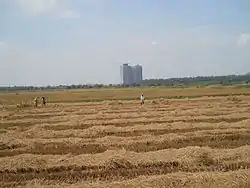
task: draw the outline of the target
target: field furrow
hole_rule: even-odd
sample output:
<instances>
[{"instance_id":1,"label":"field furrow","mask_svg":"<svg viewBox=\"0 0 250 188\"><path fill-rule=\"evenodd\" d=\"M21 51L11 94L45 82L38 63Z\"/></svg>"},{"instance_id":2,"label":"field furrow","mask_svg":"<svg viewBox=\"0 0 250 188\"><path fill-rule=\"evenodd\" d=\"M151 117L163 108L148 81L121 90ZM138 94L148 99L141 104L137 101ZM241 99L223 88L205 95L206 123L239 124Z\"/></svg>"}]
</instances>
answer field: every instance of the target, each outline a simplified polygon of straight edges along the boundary
<instances>
[{"instance_id":1,"label":"field furrow","mask_svg":"<svg viewBox=\"0 0 250 188\"><path fill-rule=\"evenodd\" d=\"M73 183L81 180L99 180L112 181L122 179L122 180L134 178L145 175L149 176L154 175L160 175L182 171L183 172L198 172L211 171L224 172L233 171L241 169L247 169L250 167L250 163L241 162L237 162L225 165L211 166L207 165L198 167L191 167L174 162L167 163L161 162L156 163L152 164L131 165L125 166L119 164L115 161L109 163L104 166L89 167L81 166L83 167L66 168L62 167L53 169L43 169L35 170L31 169L27 172L20 170L16 172L0 172L0 181L8 182L23 181L27 181L35 179L52 180L68 183Z\"/></svg>"},{"instance_id":2,"label":"field furrow","mask_svg":"<svg viewBox=\"0 0 250 188\"><path fill-rule=\"evenodd\" d=\"M19 182L36 179L51 180L61 181L66 183L75 182L82 180L104 180L109 181L129 179L138 177L142 175L159 175L177 172L209 172L213 171L226 172L250 168L250 150L249 146L229 150L225 150L195 147L191 147L175 150L163 150L158 152L142 153L125 152L121 150L108 151L102 154L96 154L92 156L86 155L62 157L58 156L33 156L36 160L33 162L29 160L29 155L13 157L13 159L9 158L2 158L0 162L6 162L1 166L0 177L0 181L11 182ZM18 158L22 160L22 163L31 165L25 167L20 164L15 165ZM41 164L46 158L49 159L47 164ZM169 153L173 154L170 156L167 154ZM70 176L70 179L66 178Z\"/></svg>"},{"instance_id":3,"label":"field furrow","mask_svg":"<svg viewBox=\"0 0 250 188\"><path fill-rule=\"evenodd\" d=\"M47 154L59 155L70 154L74 155L87 154L102 153L109 149L125 149L129 151L139 152L137 153L143 152L154 151L172 148L176 148L177 149L189 146L207 146L213 148L235 148L246 145L250 145L250 130L233 130L226 132L215 130L212 132L207 131L203 131L199 133L195 136L188 134L180 135L179 137L175 137L175 135L161 135L157 140L157 136L153 137L147 138L147 136L143 137L136 137L132 139L113 137L113 140L120 140L120 142L113 143L112 139L109 139L109 137L104 137L105 140L99 139L95 141L91 140L82 141L82 140L69 141L66 143L61 141L51 139L50 141L37 142L33 139L31 142L27 142L26 146L22 146L21 143L25 144L25 140L16 145L12 144L11 145L3 144L2 150L0 150L0 157L11 156L23 154L27 153L32 154L49 155ZM220 143L218 146L218 141Z\"/></svg>"},{"instance_id":4,"label":"field furrow","mask_svg":"<svg viewBox=\"0 0 250 188\"><path fill-rule=\"evenodd\" d=\"M214 171L210 172L204 171L206 172L187 173L183 172L171 173L164 175L142 176L135 178L126 180L112 181L80 181L73 184L74 180L71 181L67 180L69 183L64 183L59 181L37 180L17 182L6 182L2 184L2 187L7 188L11 187L22 186L27 188L32 187L57 188L65 187L74 188L80 188L84 187L89 188L107 188L128 187L132 188L145 187L161 187L163 186L172 188L175 187L186 187L190 188L197 187L219 187L236 188L240 187L244 188L248 188L250 183L250 169L240 170L225 172L218 172Z\"/></svg>"}]
</instances>

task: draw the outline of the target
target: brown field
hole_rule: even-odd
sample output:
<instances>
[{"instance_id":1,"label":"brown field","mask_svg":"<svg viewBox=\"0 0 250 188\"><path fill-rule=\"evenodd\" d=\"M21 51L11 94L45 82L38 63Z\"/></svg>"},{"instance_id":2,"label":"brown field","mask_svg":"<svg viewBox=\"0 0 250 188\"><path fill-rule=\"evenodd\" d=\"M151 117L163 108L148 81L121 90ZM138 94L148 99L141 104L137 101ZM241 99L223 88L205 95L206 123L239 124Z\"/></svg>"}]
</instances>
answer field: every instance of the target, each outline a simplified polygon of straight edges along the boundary
<instances>
[{"instance_id":1,"label":"brown field","mask_svg":"<svg viewBox=\"0 0 250 188\"><path fill-rule=\"evenodd\" d=\"M225 96L233 94L235 95L239 95L243 94L249 96L250 94L250 88L238 88L237 86L223 87L214 87L210 86L203 88L198 88L194 87L188 88L139 88L107 89L106 88L100 89L88 89L66 90L61 90L47 91L13 92L8 93L6 92L0 92L0 105L15 105L21 102L25 102L29 101L35 97L40 96L45 96L49 101L54 103L71 102L80 102L98 100L123 99L134 99L139 97L142 91L147 98L166 97L172 98L185 97L190 97L213 96Z\"/></svg>"},{"instance_id":2,"label":"brown field","mask_svg":"<svg viewBox=\"0 0 250 188\"><path fill-rule=\"evenodd\" d=\"M240 187L246 188L250 187L250 100L250 89L221 88L223 89L201 88L197 89L144 89L143 91L146 97L168 96L173 99L161 99L147 100L143 107L137 100L89 102L75 102L82 98L92 99L135 98L139 96L142 89L108 90L88 90L60 91L41 93L36 92L10 93L4 93L0 94L0 134L0 187L68 187L72 188L89 187L186 187L194 188L219 187L233 188ZM46 95L51 103L44 107L25 107L18 108L13 105L36 96ZM191 96L188 98L174 99L174 96ZM227 96L227 95L235 94L239 96Z\"/></svg>"}]
</instances>

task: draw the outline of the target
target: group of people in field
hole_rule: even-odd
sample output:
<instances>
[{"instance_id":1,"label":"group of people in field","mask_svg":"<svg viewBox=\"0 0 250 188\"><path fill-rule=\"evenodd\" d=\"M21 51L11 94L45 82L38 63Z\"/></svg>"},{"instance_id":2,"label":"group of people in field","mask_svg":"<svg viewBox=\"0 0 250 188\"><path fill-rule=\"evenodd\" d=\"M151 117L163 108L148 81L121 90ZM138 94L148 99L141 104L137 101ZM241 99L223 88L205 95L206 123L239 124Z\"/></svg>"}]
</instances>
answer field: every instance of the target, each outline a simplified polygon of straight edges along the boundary
<instances>
[{"instance_id":1,"label":"group of people in field","mask_svg":"<svg viewBox=\"0 0 250 188\"><path fill-rule=\"evenodd\" d=\"M41 97L41 102L42 106L46 106L46 99L43 95L43 97ZM34 106L37 107L38 107L38 100L37 96L34 100Z\"/></svg>"},{"instance_id":2,"label":"group of people in field","mask_svg":"<svg viewBox=\"0 0 250 188\"><path fill-rule=\"evenodd\" d=\"M41 97L41 102L42 106L46 106L46 99L43 95L43 97ZM142 106L144 103L145 98L143 94L140 96L140 102ZM37 96L34 100L34 106L37 107L38 107L38 100Z\"/></svg>"}]
</instances>

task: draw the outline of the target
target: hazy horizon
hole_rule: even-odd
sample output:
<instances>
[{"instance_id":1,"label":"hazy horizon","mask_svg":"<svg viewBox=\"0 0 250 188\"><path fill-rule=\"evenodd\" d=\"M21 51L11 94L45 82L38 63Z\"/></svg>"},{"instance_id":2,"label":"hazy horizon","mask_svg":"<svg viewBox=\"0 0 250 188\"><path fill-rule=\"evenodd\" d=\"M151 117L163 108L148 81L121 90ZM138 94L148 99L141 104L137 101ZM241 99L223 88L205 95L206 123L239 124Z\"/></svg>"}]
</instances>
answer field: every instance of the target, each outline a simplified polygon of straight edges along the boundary
<instances>
[{"instance_id":1,"label":"hazy horizon","mask_svg":"<svg viewBox=\"0 0 250 188\"><path fill-rule=\"evenodd\" d=\"M194 0L184 1L156 0L152 1L140 0L136 1L112 0L0 0L0 86L17 85L61 85L98 83L107 84L120 84L120 65L127 61L131 64L141 64L143 68L143 78L162 78L196 76L212 76L238 74L244 74L250 71L250 0L238 0Z\"/></svg>"}]
</instances>

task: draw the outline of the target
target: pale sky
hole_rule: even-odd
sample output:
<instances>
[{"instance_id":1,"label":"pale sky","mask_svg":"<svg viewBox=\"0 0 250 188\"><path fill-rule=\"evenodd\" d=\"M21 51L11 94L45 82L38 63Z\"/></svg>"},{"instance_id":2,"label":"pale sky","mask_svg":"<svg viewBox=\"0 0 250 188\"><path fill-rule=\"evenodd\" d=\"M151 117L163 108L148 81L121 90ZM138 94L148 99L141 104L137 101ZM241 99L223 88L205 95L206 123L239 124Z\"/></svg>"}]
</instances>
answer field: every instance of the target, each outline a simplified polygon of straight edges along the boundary
<instances>
[{"instance_id":1,"label":"pale sky","mask_svg":"<svg viewBox=\"0 0 250 188\"><path fill-rule=\"evenodd\" d=\"M144 78L162 78L207 75L243 74L250 71L250 0L244 0L0 0L0 86L9 85L43 85L101 83L120 83L120 66L124 61L128 61L132 64L142 64Z\"/></svg>"}]
</instances>

